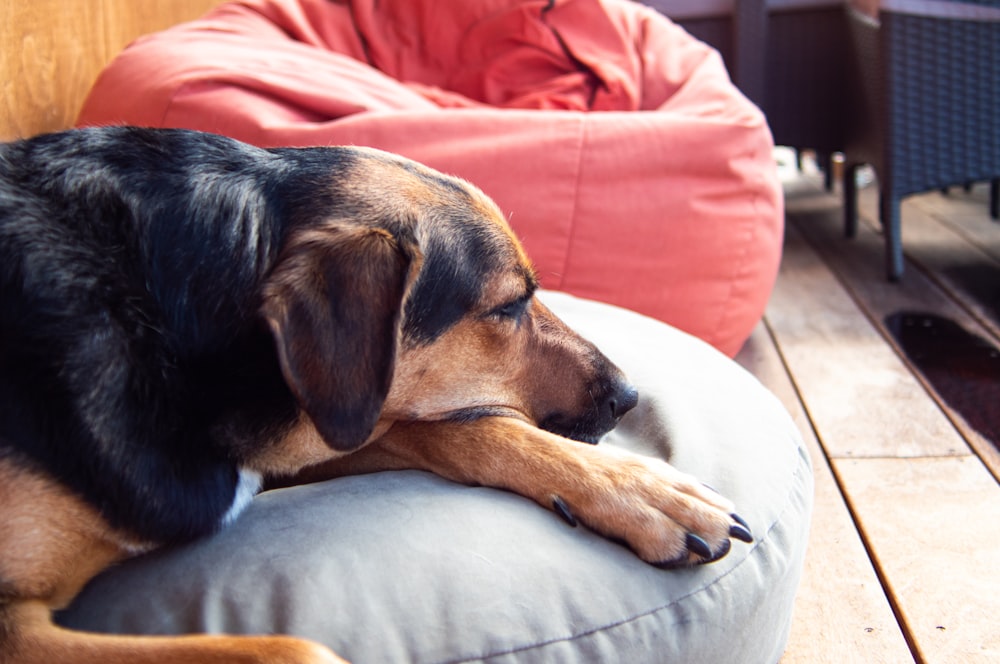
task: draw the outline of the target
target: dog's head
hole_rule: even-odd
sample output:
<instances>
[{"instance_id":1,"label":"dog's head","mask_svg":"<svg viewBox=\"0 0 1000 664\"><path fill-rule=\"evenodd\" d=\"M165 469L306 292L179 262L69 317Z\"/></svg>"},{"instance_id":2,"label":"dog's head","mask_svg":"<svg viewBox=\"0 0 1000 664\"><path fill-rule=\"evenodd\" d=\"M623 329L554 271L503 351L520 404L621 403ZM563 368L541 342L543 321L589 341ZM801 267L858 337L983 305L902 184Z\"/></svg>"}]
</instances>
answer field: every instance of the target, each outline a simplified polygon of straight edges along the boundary
<instances>
[{"instance_id":1,"label":"dog's head","mask_svg":"<svg viewBox=\"0 0 1000 664\"><path fill-rule=\"evenodd\" d=\"M636 395L619 370L594 347L567 327L535 297L538 281L524 252L496 205L472 185L387 153L352 149L345 169L339 170L322 219L309 221L292 234L267 282L262 309L274 336L284 377L320 435L332 449L343 453L362 446L393 420L468 420L490 415L513 417L579 441L596 442L636 403Z\"/></svg>"}]
</instances>

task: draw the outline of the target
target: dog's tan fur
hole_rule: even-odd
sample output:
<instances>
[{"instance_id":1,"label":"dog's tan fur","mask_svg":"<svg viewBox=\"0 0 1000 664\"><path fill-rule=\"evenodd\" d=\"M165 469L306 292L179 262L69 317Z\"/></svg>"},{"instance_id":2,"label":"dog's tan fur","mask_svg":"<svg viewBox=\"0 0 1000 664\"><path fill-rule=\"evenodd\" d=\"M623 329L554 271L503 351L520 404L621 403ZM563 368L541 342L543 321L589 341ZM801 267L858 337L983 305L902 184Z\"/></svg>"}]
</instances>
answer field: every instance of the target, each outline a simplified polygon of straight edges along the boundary
<instances>
[{"instance_id":1,"label":"dog's tan fur","mask_svg":"<svg viewBox=\"0 0 1000 664\"><path fill-rule=\"evenodd\" d=\"M303 408L293 425L245 445L243 467L284 483L313 481L349 474L408 468L428 470L461 483L505 488L530 498L549 510L557 498L583 523L601 534L624 541L643 559L655 563L689 556L692 563L701 560L684 546L686 533L696 532L715 549L728 540L732 504L666 464L572 441L537 427L546 412L588 409L588 383L594 379L596 351L532 296L521 319L511 320L491 314L509 302L531 295L536 285L530 262L497 208L483 193L463 183L465 197L451 197L447 189L428 187L422 175L439 175L372 152L365 167L335 181L339 194L373 217L413 219L412 238L436 231L418 221L460 204L489 222L503 260L486 279L480 301L431 343L416 343L396 333L395 364L390 388L372 432L361 449L349 453L331 448ZM7 664L183 662L189 664L216 662L316 663L342 661L321 646L285 637L196 636L165 638L94 635L67 631L52 624L50 612L66 605L91 577L113 563L145 550L149 545L111 527L97 511L50 476L14 455L0 458L0 662ZM407 246L372 219L360 220L344 215L292 235L264 288L261 312L276 339L283 371L295 395L305 402L324 380L325 365L312 359L322 331L302 329L292 311L309 310L318 321L325 313L323 274L325 264L346 252L364 252L369 258L357 280L369 308L377 309L404 305L423 267L419 246ZM453 418L457 412L488 406L491 414L468 421Z\"/></svg>"}]
</instances>

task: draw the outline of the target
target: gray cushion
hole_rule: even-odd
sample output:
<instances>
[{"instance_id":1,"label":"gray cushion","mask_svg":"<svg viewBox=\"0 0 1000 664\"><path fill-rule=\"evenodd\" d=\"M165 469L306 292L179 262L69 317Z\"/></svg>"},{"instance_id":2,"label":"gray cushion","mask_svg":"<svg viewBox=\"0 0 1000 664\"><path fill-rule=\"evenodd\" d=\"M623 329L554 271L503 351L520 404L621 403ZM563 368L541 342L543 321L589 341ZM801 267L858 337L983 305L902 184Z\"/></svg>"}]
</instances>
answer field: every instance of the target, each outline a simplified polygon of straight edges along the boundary
<instances>
[{"instance_id":1,"label":"gray cushion","mask_svg":"<svg viewBox=\"0 0 1000 664\"><path fill-rule=\"evenodd\" d=\"M598 662L777 662L784 647L804 555L812 497L812 476L808 457L793 422L776 399L745 371L709 346L659 322L620 309L549 292L543 297L561 317L594 341L630 374L642 393L640 404L603 443L669 459L733 499L757 538L751 546L735 541L731 553L720 562L686 570L663 571L640 561L631 552L582 528L571 528L556 515L519 496L504 491L455 485L427 473L408 471L354 477L262 494L236 523L215 537L131 561L94 580L60 620L68 626L99 631L160 634L205 632L299 634L323 642L354 662Z\"/></svg>"}]
</instances>

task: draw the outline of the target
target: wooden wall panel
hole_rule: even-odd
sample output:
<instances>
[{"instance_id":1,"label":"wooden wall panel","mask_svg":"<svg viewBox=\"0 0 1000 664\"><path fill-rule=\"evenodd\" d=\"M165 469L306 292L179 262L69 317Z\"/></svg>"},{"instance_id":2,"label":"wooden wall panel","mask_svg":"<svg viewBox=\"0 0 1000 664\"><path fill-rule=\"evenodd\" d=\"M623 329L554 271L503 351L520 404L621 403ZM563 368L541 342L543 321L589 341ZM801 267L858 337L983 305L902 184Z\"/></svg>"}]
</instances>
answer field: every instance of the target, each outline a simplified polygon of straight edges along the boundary
<instances>
[{"instance_id":1,"label":"wooden wall panel","mask_svg":"<svg viewBox=\"0 0 1000 664\"><path fill-rule=\"evenodd\" d=\"M103 66L128 43L137 37L201 15L220 0L0 0L0 141L71 127L90 87Z\"/></svg>"}]
</instances>

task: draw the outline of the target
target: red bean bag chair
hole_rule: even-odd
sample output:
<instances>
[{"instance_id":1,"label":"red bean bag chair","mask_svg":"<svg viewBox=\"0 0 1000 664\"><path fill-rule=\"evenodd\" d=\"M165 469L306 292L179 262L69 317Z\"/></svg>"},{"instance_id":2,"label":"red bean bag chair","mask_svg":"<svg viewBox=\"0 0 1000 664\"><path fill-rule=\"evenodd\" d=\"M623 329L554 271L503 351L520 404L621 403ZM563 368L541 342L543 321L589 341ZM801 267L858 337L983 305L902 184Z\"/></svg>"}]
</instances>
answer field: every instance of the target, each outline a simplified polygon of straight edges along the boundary
<instances>
[{"instance_id":1,"label":"red bean bag chair","mask_svg":"<svg viewBox=\"0 0 1000 664\"><path fill-rule=\"evenodd\" d=\"M99 77L78 119L81 125L118 123L192 128L224 134L261 146L346 144L367 145L393 151L475 182L499 203L533 259L544 286L619 305L656 317L702 338L731 356L738 350L763 312L779 263L783 216L781 192L772 155L772 139L763 115L731 83L719 55L649 8L624 0L482 0L444 3L429 0L241 0L222 5L203 18L138 40L117 57Z\"/></svg>"}]
</instances>

